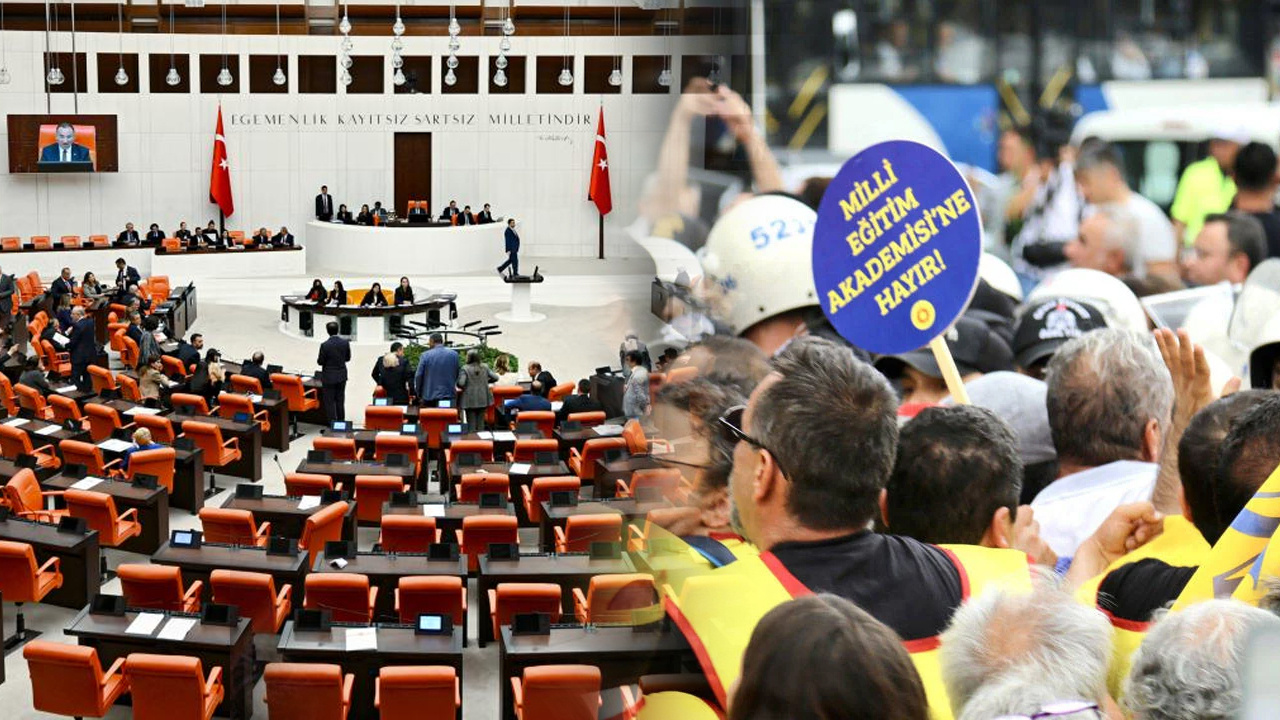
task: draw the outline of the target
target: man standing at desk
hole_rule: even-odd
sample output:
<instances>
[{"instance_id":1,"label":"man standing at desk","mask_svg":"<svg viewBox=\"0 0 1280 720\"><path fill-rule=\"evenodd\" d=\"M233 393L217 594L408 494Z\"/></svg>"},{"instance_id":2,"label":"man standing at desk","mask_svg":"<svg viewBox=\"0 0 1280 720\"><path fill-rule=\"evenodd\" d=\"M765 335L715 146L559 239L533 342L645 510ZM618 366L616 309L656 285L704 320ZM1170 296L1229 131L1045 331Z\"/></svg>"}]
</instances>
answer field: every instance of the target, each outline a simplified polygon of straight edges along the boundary
<instances>
[{"instance_id":1,"label":"man standing at desk","mask_svg":"<svg viewBox=\"0 0 1280 720\"><path fill-rule=\"evenodd\" d=\"M320 368L319 378L323 387L323 404L328 422L345 419L345 390L348 378L347 365L351 358L350 343L338 335L339 323L331 320L325 325L329 337L321 345L317 361Z\"/></svg>"},{"instance_id":2,"label":"man standing at desk","mask_svg":"<svg viewBox=\"0 0 1280 720\"><path fill-rule=\"evenodd\" d=\"M454 400L456 396L456 385L459 372L459 360L457 352L444 346L442 334L434 333L429 337L429 349L421 354L414 381L414 389L421 405L425 407L437 407L442 400Z\"/></svg>"},{"instance_id":3,"label":"man standing at desk","mask_svg":"<svg viewBox=\"0 0 1280 720\"><path fill-rule=\"evenodd\" d=\"M322 186L319 193L315 199L315 212L317 220L324 222L330 221L334 214L332 197L328 192L327 186Z\"/></svg>"},{"instance_id":4,"label":"man standing at desk","mask_svg":"<svg viewBox=\"0 0 1280 720\"><path fill-rule=\"evenodd\" d=\"M518 276L518 254L520 247L520 240L518 235L515 230L516 222L514 218L508 219L508 226L505 231L504 235L505 251L508 256L507 260L501 265L497 267L497 271L501 274L509 267L511 271L510 274L513 278Z\"/></svg>"},{"instance_id":5,"label":"man standing at desk","mask_svg":"<svg viewBox=\"0 0 1280 720\"><path fill-rule=\"evenodd\" d=\"M58 307L59 301L63 295L73 295L75 283L70 268L64 267L61 271L59 277L54 280L50 287L50 292L53 302L54 308Z\"/></svg>"},{"instance_id":6,"label":"man standing at desk","mask_svg":"<svg viewBox=\"0 0 1280 720\"><path fill-rule=\"evenodd\" d=\"M74 306L71 311L73 323L69 333L68 351L72 370L72 379L79 390L86 391L91 389L91 378L88 372L88 366L97 359L98 353L94 321L87 316L83 306Z\"/></svg>"},{"instance_id":7,"label":"man standing at desk","mask_svg":"<svg viewBox=\"0 0 1280 720\"><path fill-rule=\"evenodd\" d=\"M124 258L118 258L115 262L118 271L115 283L117 296L123 296L131 286L139 285L141 278L136 268L128 265Z\"/></svg>"}]
</instances>

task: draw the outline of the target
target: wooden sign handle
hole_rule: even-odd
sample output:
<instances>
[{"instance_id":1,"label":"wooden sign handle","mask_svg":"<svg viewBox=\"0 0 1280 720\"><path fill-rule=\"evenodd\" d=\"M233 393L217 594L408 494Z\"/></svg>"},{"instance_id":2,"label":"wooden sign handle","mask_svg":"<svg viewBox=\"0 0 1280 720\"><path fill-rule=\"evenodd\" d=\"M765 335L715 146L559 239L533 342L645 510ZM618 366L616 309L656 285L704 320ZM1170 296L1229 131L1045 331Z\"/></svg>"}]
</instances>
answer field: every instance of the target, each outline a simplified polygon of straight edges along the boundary
<instances>
[{"instance_id":1,"label":"wooden sign handle","mask_svg":"<svg viewBox=\"0 0 1280 720\"><path fill-rule=\"evenodd\" d=\"M962 378L943 336L939 335L930 342L929 346L941 370L949 392L954 402L958 404L971 404Z\"/></svg>"}]
</instances>

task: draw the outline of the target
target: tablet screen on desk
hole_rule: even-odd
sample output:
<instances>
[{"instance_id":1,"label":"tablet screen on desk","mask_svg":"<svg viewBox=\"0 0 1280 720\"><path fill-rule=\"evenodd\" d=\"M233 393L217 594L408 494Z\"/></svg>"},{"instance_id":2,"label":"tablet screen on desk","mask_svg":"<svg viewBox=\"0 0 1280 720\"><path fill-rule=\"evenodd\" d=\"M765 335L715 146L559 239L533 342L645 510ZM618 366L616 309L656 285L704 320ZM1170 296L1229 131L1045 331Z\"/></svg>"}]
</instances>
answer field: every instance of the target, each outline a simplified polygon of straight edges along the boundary
<instances>
[{"instance_id":1,"label":"tablet screen on desk","mask_svg":"<svg viewBox=\"0 0 1280 720\"><path fill-rule=\"evenodd\" d=\"M443 635L452 633L452 618L446 615L436 614L423 614L418 616L415 628L415 634L424 635Z\"/></svg>"},{"instance_id":2,"label":"tablet screen on desk","mask_svg":"<svg viewBox=\"0 0 1280 720\"><path fill-rule=\"evenodd\" d=\"M445 409L452 408L453 406L453 402L449 400L439 400L437 406L437 407Z\"/></svg>"},{"instance_id":3,"label":"tablet screen on desk","mask_svg":"<svg viewBox=\"0 0 1280 720\"><path fill-rule=\"evenodd\" d=\"M464 430L462 424L451 424L447 426L447 432L451 434L463 434Z\"/></svg>"},{"instance_id":4,"label":"tablet screen on desk","mask_svg":"<svg viewBox=\"0 0 1280 720\"><path fill-rule=\"evenodd\" d=\"M331 430L343 432L350 431L352 426L350 421L334 421L331 425Z\"/></svg>"},{"instance_id":5,"label":"tablet screen on desk","mask_svg":"<svg viewBox=\"0 0 1280 720\"><path fill-rule=\"evenodd\" d=\"M401 428L401 433L407 435L417 435L418 431L418 425L415 423L404 423Z\"/></svg>"}]
</instances>

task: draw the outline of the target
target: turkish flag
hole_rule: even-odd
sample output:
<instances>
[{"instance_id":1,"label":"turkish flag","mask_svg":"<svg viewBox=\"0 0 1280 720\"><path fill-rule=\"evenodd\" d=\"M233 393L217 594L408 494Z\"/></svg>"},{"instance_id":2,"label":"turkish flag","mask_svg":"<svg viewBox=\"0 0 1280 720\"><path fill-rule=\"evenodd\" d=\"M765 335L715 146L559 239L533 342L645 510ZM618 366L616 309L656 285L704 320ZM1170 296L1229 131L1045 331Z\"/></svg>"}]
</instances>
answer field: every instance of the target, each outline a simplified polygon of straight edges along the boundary
<instances>
[{"instance_id":1,"label":"turkish flag","mask_svg":"<svg viewBox=\"0 0 1280 720\"><path fill-rule=\"evenodd\" d=\"M599 112L598 122L588 196L588 200L594 202L601 216L609 214L612 209L611 191L608 166L603 108Z\"/></svg>"},{"instance_id":2,"label":"turkish flag","mask_svg":"<svg viewBox=\"0 0 1280 720\"><path fill-rule=\"evenodd\" d=\"M214 139L212 168L209 194L210 202L218 205L223 215L228 217L234 214L234 205L232 193L230 171L220 105Z\"/></svg>"}]
</instances>

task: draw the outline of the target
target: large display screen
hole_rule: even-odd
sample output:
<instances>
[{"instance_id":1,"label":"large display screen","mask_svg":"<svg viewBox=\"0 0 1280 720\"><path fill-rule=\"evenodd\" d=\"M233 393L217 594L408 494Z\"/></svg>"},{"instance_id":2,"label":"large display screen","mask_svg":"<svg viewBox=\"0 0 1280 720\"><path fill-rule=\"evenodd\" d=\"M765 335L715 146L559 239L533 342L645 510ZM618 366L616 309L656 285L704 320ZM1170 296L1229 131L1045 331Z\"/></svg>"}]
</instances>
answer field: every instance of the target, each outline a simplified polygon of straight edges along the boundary
<instances>
[{"instance_id":1,"label":"large display screen","mask_svg":"<svg viewBox=\"0 0 1280 720\"><path fill-rule=\"evenodd\" d=\"M9 169L11 173L57 173L116 172L118 168L117 147L117 118L113 115L9 115L7 119L8 137Z\"/></svg>"}]
</instances>

